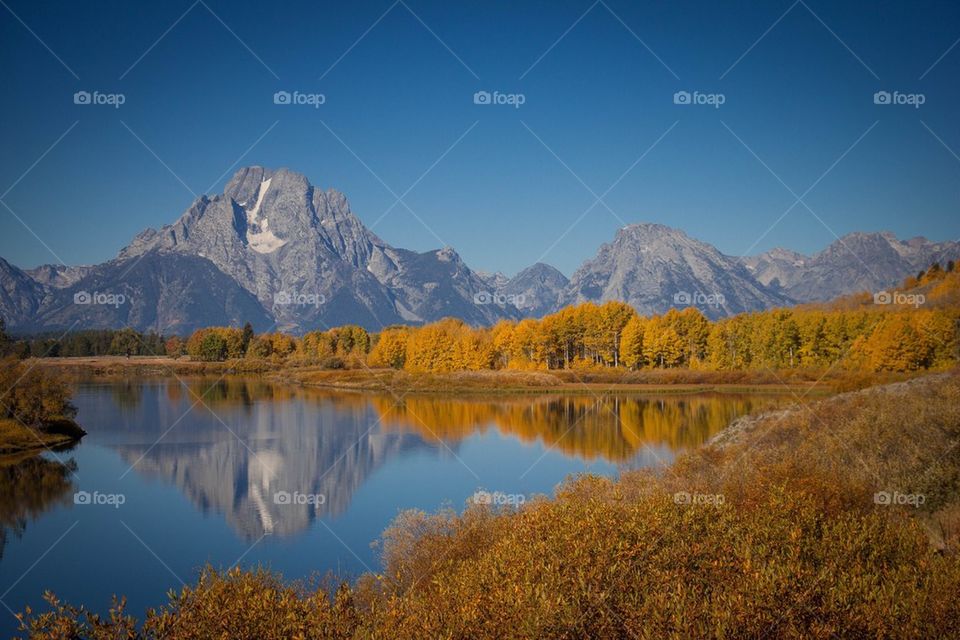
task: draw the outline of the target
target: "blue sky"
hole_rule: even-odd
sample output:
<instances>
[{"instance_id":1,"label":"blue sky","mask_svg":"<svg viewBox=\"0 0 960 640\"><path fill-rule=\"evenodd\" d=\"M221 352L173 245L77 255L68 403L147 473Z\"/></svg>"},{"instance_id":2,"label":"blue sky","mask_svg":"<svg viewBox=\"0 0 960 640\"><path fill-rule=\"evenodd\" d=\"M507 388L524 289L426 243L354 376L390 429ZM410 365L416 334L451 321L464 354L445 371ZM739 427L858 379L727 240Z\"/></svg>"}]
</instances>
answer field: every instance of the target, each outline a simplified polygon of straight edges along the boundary
<instances>
[{"instance_id":1,"label":"blue sky","mask_svg":"<svg viewBox=\"0 0 960 640\"><path fill-rule=\"evenodd\" d=\"M234 167L254 164L300 170L316 185L346 192L355 213L388 243L422 251L449 243L476 269L514 272L540 259L569 274L626 223L652 221L679 227L733 255L784 246L810 254L851 230L883 230L944 240L960 237L960 122L956 117L960 88L960 7L956 2L677 2L565 1L241 2L180 0L158 3L3 0L0 10L0 54L4 62L0 126L0 256L24 268L43 263L94 263L110 258L141 229L173 222L199 193L220 192ZM276 91L324 94L323 105L276 105ZM122 106L73 104L76 91L124 95ZM523 105L473 104L476 91L523 94ZM922 96L923 105L873 103L876 91ZM678 90L701 97L722 94L723 105L673 103Z\"/></svg>"}]
</instances>

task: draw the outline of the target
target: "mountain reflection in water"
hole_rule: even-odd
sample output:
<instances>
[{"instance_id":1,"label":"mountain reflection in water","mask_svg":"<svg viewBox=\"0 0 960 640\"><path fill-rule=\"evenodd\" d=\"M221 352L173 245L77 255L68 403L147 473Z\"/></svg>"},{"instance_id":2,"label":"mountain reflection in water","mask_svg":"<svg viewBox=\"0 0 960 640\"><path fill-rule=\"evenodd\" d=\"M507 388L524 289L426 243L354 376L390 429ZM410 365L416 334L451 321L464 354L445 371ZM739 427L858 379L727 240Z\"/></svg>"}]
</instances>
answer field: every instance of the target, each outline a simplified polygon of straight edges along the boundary
<instances>
[{"instance_id":1,"label":"mountain reflection in water","mask_svg":"<svg viewBox=\"0 0 960 640\"><path fill-rule=\"evenodd\" d=\"M353 495L377 469L404 453L419 450L455 453L463 440L494 429L525 444L535 443L574 458L612 462L623 468L671 461L674 454L700 445L738 416L781 401L783 397L727 394L663 395L657 397L591 396L523 396L454 398L441 396L408 396L398 400L389 395L329 392L243 379L224 379L213 383L202 380L110 385L113 402L97 407L108 418L91 430L93 437L119 452L135 473L152 475L174 483L202 512L222 513L230 526L245 538L255 539L267 534L285 537L308 528L316 518L339 515L348 509ZM321 501L278 504L275 496L282 492L324 496Z\"/></svg>"}]
</instances>

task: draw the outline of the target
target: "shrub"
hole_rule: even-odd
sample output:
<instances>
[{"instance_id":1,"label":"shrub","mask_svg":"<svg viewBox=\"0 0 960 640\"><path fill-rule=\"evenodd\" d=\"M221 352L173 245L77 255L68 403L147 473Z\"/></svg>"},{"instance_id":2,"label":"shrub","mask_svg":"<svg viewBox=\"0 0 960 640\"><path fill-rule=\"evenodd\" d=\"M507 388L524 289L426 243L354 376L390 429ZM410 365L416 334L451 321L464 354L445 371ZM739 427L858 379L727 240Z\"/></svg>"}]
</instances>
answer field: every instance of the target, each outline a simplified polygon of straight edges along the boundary
<instances>
[{"instance_id":1,"label":"shrub","mask_svg":"<svg viewBox=\"0 0 960 640\"><path fill-rule=\"evenodd\" d=\"M174 336L165 341L165 351L168 356L175 358L186 355L186 342L178 336Z\"/></svg>"},{"instance_id":2,"label":"shrub","mask_svg":"<svg viewBox=\"0 0 960 640\"><path fill-rule=\"evenodd\" d=\"M192 359L203 361L223 361L229 358L241 358L245 355L244 346L244 335L242 330L229 327L214 327L196 330L187 341L186 350Z\"/></svg>"},{"instance_id":3,"label":"shrub","mask_svg":"<svg viewBox=\"0 0 960 640\"><path fill-rule=\"evenodd\" d=\"M14 359L8 358L0 362L0 412L0 418L14 419L31 427L38 427L50 422L63 419L72 419L76 414L76 409L70 402L70 390L68 385L51 371L41 367L30 367Z\"/></svg>"},{"instance_id":4,"label":"shrub","mask_svg":"<svg viewBox=\"0 0 960 640\"><path fill-rule=\"evenodd\" d=\"M378 336L369 356L368 362L370 367L388 367L396 369L402 369L406 360L406 354L409 331L405 328L384 330Z\"/></svg>"},{"instance_id":5,"label":"shrub","mask_svg":"<svg viewBox=\"0 0 960 640\"><path fill-rule=\"evenodd\" d=\"M23 630L35 639L58 640L85 638L92 640L114 640L118 638L134 638L176 640L219 638L234 640L284 640L295 638L347 639L353 637L356 615L350 587L341 587L331 599L324 588L309 590L298 584L285 584L279 576L262 570L244 571L234 569L220 573L207 566L195 587L184 587L179 594L171 593L169 603L158 610L150 610L139 630L136 620L125 612L125 600L115 600L107 617L62 603L49 593L46 598L52 610L33 617L29 611L23 619Z\"/></svg>"}]
</instances>

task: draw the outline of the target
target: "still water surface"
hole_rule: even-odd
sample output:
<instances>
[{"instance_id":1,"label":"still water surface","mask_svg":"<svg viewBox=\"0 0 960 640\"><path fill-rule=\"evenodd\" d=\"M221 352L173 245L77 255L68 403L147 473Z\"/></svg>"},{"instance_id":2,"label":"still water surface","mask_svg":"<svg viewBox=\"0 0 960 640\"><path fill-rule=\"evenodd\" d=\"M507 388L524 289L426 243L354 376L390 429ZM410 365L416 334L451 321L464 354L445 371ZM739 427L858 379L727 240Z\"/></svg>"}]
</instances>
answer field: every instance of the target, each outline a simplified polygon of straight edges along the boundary
<instances>
[{"instance_id":1,"label":"still water surface","mask_svg":"<svg viewBox=\"0 0 960 640\"><path fill-rule=\"evenodd\" d=\"M0 460L0 603L0 637L9 637L17 627L10 611L41 605L41 593L48 588L67 601L103 611L114 594L127 594L131 614L162 603L166 590L191 582L205 562L220 567L265 565L293 579L333 570L347 576L378 568L377 552L371 545L401 509L460 508L479 490L510 496L513 501L551 492L568 474L586 472L614 476L623 470L669 464L678 452L699 446L737 416L789 401L778 395L708 394L629 397L580 395L477 398L419 397L325 392L240 379L221 380L153 381L80 385L75 396L79 421L90 434L73 449L16 460Z\"/></svg>"}]
</instances>

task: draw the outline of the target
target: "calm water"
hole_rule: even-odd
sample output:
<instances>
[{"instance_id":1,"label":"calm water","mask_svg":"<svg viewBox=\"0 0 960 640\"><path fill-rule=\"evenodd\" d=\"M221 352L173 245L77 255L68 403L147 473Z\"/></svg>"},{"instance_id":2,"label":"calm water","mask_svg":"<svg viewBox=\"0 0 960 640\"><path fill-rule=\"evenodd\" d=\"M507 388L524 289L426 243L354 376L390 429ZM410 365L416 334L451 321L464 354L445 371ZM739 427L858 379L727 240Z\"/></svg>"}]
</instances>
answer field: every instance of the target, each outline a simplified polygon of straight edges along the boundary
<instances>
[{"instance_id":1,"label":"calm water","mask_svg":"<svg viewBox=\"0 0 960 640\"><path fill-rule=\"evenodd\" d=\"M0 601L13 611L41 604L41 593L48 588L67 601L104 611L114 593L128 595L130 612L140 615L146 607L163 603L165 591L193 581L200 566L266 565L292 578L332 570L348 575L378 568L377 552L370 545L401 509L459 508L478 490L526 497L551 491L570 473L588 472L613 476L622 470L669 463L679 451L696 447L739 415L788 400L780 396L707 394L637 398L519 397L460 400L329 393L243 380L201 381L80 385L75 396L79 421L90 434L72 450L0 463ZM11 613L0 608L0 636L9 637L17 627Z\"/></svg>"}]
</instances>

